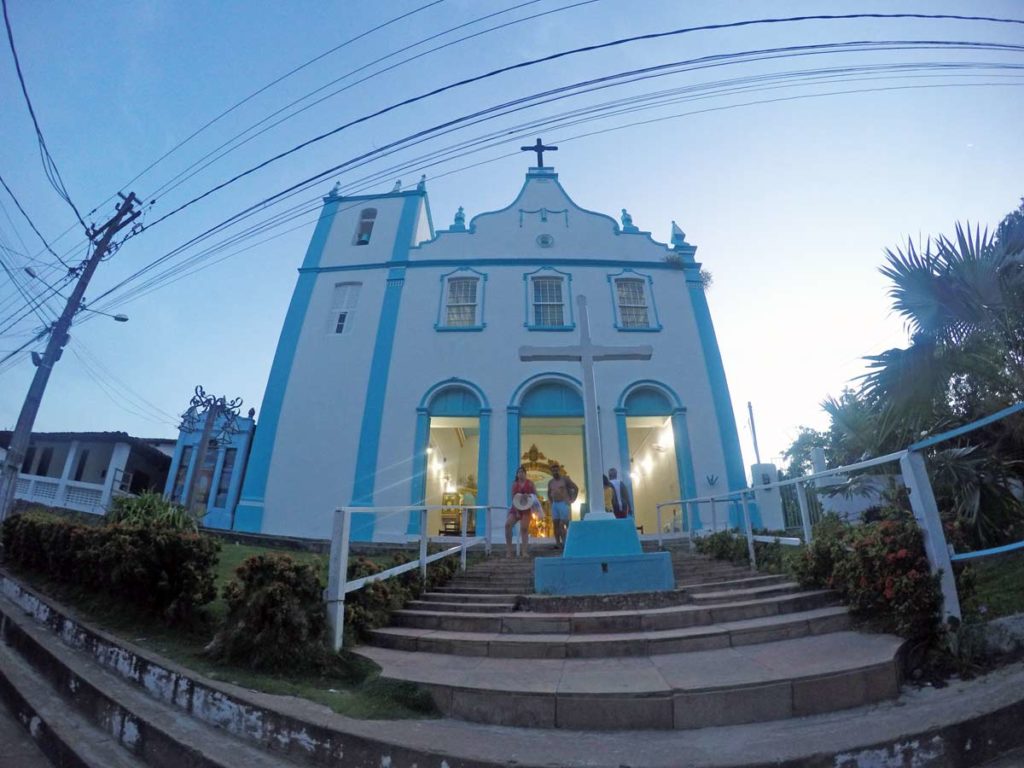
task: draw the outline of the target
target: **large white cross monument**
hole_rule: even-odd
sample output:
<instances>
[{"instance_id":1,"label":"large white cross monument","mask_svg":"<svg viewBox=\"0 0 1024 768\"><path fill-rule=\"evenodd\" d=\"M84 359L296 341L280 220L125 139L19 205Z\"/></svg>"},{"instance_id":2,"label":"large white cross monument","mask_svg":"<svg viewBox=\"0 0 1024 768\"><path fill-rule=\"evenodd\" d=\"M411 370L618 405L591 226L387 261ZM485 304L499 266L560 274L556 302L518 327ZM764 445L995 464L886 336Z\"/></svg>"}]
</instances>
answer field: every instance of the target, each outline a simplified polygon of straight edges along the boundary
<instances>
[{"instance_id":1,"label":"large white cross monument","mask_svg":"<svg viewBox=\"0 0 1024 768\"><path fill-rule=\"evenodd\" d=\"M584 395L584 436L586 452L586 486L589 511L586 520L594 521L607 519L614 516L604 510L603 470L602 465L603 457L597 405L595 363L616 360L650 360L653 353L652 347L648 345L628 346L603 346L594 344L591 337L586 297L580 294L576 299L579 312L580 338L577 345L554 347L521 346L519 352L520 359L525 362L546 361L572 361L581 363ZM628 468L623 467L623 474L628 473Z\"/></svg>"}]
</instances>

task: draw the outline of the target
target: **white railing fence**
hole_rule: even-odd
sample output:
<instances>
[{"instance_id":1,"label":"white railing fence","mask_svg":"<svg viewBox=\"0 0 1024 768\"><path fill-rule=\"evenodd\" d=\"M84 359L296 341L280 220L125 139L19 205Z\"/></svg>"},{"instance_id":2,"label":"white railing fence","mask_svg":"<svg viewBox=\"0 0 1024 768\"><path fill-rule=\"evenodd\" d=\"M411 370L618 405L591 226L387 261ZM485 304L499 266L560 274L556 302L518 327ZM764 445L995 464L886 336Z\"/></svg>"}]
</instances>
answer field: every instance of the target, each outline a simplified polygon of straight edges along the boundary
<instances>
[{"instance_id":1,"label":"white railing fence","mask_svg":"<svg viewBox=\"0 0 1024 768\"><path fill-rule=\"evenodd\" d=\"M450 510L451 506L414 505L393 507L342 507L335 510L329 562L328 585L324 596L326 601L331 644L335 651L340 650L343 644L345 605L345 595L363 588L373 582L387 579L418 569L421 581L426 581L428 564L456 554L460 556L460 570L465 571L468 549L482 544L489 555L492 544L492 532L496 530L494 509L507 514L507 507L491 505L462 506L460 536L431 537L428 532L428 515L429 511ZM419 515L418 557L410 562L348 582L347 577L353 513L374 515L377 522L399 515L409 516L411 512ZM468 512L485 511L483 535L467 536ZM428 544L431 539L440 540L457 538L458 544L428 555ZM502 516L501 529L505 525ZM409 539L415 540L415 533Z\"/></svg>"},{"instance_id":2,"label":"white railing fence","mask_svg":"<svg viewBox=\"0 0 1024 768\"><path fill-rule=\"evenodd\" d=\"M868 460L796 478L759 485L754 488L736 490L713 496L666 501L656 505L659 548L665 539L686 538L692 547L694 510L705 504L710 504L711 532L718 531L718 504L739 504L742 508L744 529L751 569L756 569L755 541L797 545L812 541L812 534L806 485L827 477L852 474L884 464L898 462L903 482L907 489L912 513L922 530L925 549L933 572L939 573L945 618L961 618L961 609L952 563L997 555L1016 550L1024 550L1024 541L984 550L957 554L947 541L926 466L925 451L940 443L962 436L1024 410L1024 403L1019 403L964 426L922 440L903 450ZM803 538L753 535L749 504L757 491L795 486L800 509ZM672 509L671 534L664 534L663 518L665 509ZM675 533L680 510L682 512L681 533ZM724 529L730 529L727 515Z\"/></svg>"}]
</instances>

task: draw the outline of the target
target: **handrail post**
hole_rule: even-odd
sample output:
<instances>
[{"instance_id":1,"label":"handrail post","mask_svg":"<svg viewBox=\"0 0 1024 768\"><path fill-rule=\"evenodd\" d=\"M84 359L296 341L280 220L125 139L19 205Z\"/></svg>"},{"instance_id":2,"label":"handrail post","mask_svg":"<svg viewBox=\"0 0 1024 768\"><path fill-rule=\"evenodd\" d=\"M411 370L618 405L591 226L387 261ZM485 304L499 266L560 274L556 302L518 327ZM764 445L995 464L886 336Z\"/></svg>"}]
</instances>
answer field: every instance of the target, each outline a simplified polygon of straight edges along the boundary
<instances>
[{"instance_id":1,"label":"handrail post","mask_svg":"<svg viewBox=\"0 0 1024 768\"><path fill-rule=\"evenodd\" d=\"M461 520L461 540L460 563L460 569L463 573L466 569L467 563L467 547L466 543L467 531L467 511L463 509L460 516Z\"/></svg>"},{"instance_id":2,"label":"handrail post","mask_svg":"<svg viewBox=\"0 0 1024 768\"><path fill-rule=\"evenodd\" d=\"M911 507L918 524L922 528L925 550L933 572L940 574L940 585L943 596L943 608L944 618L961 618L961 609L948 545L923 456L918 451L909 451L900 458L900 466L904 483L908 490Z\"/></svg>"},{"instance_id":3,"label":"handrail post","mask_svg":"<svg viewBox=\"0 0 1024 768\"><path fill-rule=\"evenodd\" d=\"M491 520L492 506L487 506L485 510L484 522L485 552L487 557L491 556L492 552L491 531L492 527Z\"/></svg>"},{"instance_id":4,"label":"handrail post","mask_svg":"<svg viewBox=\"0 0 1024 768\"><path fill-rule=\"evenodd\" d=\"M812 543L812 531L809 508L806 496L806 491L802 483L798 482L794 486L798 502L801 519L804 535L804 541L806 547Z\"/></svg>"},{"instance_id":5,"label":"handrail post","mask_svg":"<svg viewBox=\"0 0 1024 768\"><path fill-rule=\"evenodd\" d=\"M741 491L740 496L743 512L745 532L747 543L751 570L756 572L756 558L753 537L750 511L746 491Z\"/></svg>"},{"instance_id":6,"label":"handrail post","mask_svg":"<svg viewBox=\"0 0 1024 768\"><path fill-rule=\"evenodd\" d=\"M656 505L656 514L657 536L657 545L659 550L663 548L662 519L662 509L661 505Z\"/></svg>"},{"instance_id":7,"label":"handrail post","mask_svg":"<svg viewBox=\"0 0 1024 768\"><path fill-rule=\"evenodd\" d=\"M717 518L716 501L713 497L710 501L711 507L712 529L712 533L717 533Z\"/></svg>"},{"instance_id":8,"label":"handrail post","mask_svg":"<svg viewBox=\"0 0 1024 768\"><path fill-rule=\"evenodd\" d=\"M698 503L694 501L687 506L683 507L683 523L686 527L686 544L690 551L693 552L693 507Z\"/></svg>"},{"instance_id":9,"label":"handrail post","mask_svg":"<svg viewBox=\"0 0 1024 768\"><path fill-rule=\"evenodd\" d=\"M419 560L421 581L425 584L427 577L427 545L428 541L427 528L427 510L424 508L420 510L420 533Z\"/></svg>"},{"instance_id":10,"label":"handrail post","mask_svg":"<svg viewBox=\"0 0 1024 768\"><path fill-rule=\"evenodd\" d=\"M346 588L351 518L350 513L344 508L340 508L335 511L329 563L328 586L326 591L327 617L330 630L331 646L336 653L342 648L343 643Z\"/></svg>"}]
</instances>

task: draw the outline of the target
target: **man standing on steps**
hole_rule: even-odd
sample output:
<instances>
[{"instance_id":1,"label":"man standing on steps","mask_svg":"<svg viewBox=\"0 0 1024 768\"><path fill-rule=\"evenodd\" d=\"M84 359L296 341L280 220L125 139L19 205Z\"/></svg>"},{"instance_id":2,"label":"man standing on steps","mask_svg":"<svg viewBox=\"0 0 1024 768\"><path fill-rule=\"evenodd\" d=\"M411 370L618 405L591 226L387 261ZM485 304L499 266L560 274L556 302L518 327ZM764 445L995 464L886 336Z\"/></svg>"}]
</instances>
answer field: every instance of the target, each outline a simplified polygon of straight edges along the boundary
<instances>
[{"instance_id":1,"label":"man standing on steps","mask_svg":"<svg viewBox=\"0 0 1024 768\"><path fill-rule=\"evenodd\" d=\"M608 469L608 476L614 490L619 506L620 514L624 517L632 516L634 513L628 489L618 476L616 467Z\"/></svg>"},{"instance_id":2,"label":"man standing on steps","mask_svg":"<svg viewBox=\"0 0 1024 768\"><path fill-rule=\"evenodd\" d=\"M567 477L562 476L560 466L553 462L550 466L552 477L548 484L548 499L551 504L551 510L556 546L560 548L564 547L570 516L570 504L575 498L578 493L578 487Z\"/></svg>"}]
</instances>

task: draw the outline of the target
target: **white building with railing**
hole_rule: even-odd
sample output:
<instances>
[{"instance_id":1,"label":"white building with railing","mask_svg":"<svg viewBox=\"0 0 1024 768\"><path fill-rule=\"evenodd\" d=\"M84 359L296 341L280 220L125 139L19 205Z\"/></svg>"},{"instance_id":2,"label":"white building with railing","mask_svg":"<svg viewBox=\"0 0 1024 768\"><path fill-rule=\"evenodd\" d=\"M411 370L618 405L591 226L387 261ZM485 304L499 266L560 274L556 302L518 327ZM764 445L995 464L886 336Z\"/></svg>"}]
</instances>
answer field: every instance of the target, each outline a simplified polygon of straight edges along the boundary
<instances>
[{"instance_id":1,"label":"white building with railing","mask_svg":"<svg viewBox=\"0 0 1024 768\"><path fill-rule=\"evenodd\" d=\"M105 514L113 497L124 494L134 494L147 490L163 490L171 458L146 442L122 432L59 432L55 433L33 433L17 482L16 500L95 514ZM0 433L0 444L5 452L12 435L8 430Z\"/></svg>"}]
</instances>

